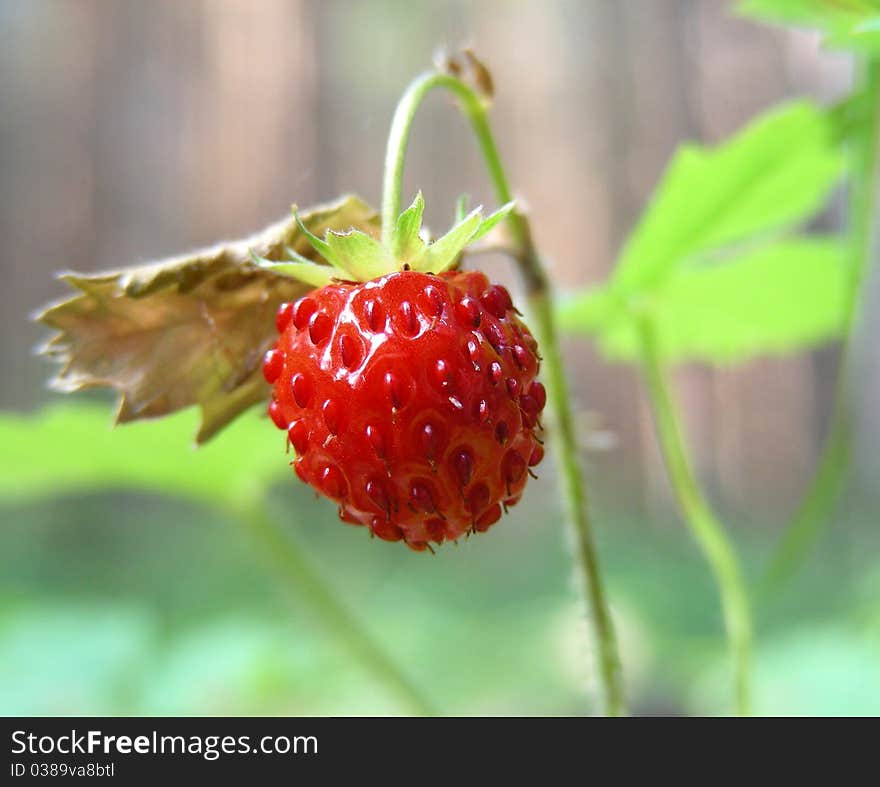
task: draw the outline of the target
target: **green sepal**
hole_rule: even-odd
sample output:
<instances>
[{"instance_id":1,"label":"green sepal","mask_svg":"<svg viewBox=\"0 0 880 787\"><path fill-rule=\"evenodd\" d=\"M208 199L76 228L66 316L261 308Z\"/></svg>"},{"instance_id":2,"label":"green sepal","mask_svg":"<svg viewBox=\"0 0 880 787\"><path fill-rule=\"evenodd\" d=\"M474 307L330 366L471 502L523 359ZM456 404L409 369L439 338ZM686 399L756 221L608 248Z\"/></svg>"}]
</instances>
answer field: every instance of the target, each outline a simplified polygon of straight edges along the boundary
<instances>
[{"instance_id":1,"label":"green sepal","mask_svg":"<svg viewBox=\"0 0 880 787\"><path fill-rule=\"evenodd\" d=\"M359 230L342 233L328 231L324 240L311 233L300 220L295 207L293 209L299 228L314 250L339 272L338 278L354 281L367 281L389 273L397 268L394 260L381 243L371 236Z\"/></svg>"},{"instance_id":2,"label":"green sepal","mask_svg":"<svg viewBox=\"0 0 880 787\"><path fill-rule=\"evenodd\" d=\"M442 237L428 246L418 258L410 261L411 267L416 271L439 273L452 268L455 264L460 254L466 246L484 236L508 216L516 203L509 202L486 218L482 217L482 206L479 206L458 222Z\"/></svg>"},{"instance_id":3,"label":"green sepal","mask_svg":"<svg viewBox=\"0 0 880 787\"><path fill-rule=\"evenodd\" d=\"M367 281L384 275L397 269L398 265L389 252L380 242L371 236L357 229L347 233L328 232L326 242L335 264L350 273L349 278L358 281Z\"/></svg>"},{"instance_id":4,"label":"green sepal","mask_svg":"<svg viewBox=\"0 0 880 787\"><path fill-rule=\"evenodd\" d=\"M482 207L478 207L462 218L442 237L428 245L422 237L422 220L424 212L424 197L419 191L410 207L398 216L389 249L369 233L356 229L346 232L328 231L323 239L311 232L300 219L295 206L292 210L297 226L303 237L328 265L313 262L289 247L284 250L290 259L270 260L251 254L253 261L262 268L317 286L323 286L333 279L365 282L401 270L440 273L454 267L461 253L467 245L483 237L504 220L514 208L514 202L506 204L486 218L482 214ZM462 214L466 202L466 196L457 202L456 215Z\"/></svg>"},{"instance_id":5,"label":"green sepal","mask_svg":"<svg viewBox=\"0 0 880 787\"><path fill-rule=\"evenodd\" d=\"M469 242L474 242L482 238L503 221L504 221L515 207L515 202L512 201L504 205L482 221Z\"/></svg>"},{"instance_id":6,"label":"green sepal","mask_svg":"<svg viewBox=\"0 0 880 787\"><path fill-rule=\"evenodd\" d=\"M391 254L396 259L404 262L420 257L425 248L425 244L420 235L424 208L424 199L420 190L411 206L401 213L397 220L394 234L392 240Z\"/></svg>"},{"instance_id":7,"label":"green sepal","mask_svg":"<svg viewBox=\"0 0 880 787\"><path fill-rule=\"evenodd\" d=\"M304 236L316 252L324 257L330 263L335 265L336 261L333 258L332 252L327 242L323 240L314 234L305 226L298 213L297 207L294 205L291 209L297 225Z\"/></svg>"},{"instance_id":8,"label":"green sepal","mask_svg":"<svg viewBox=\"0 0 880 787\"><path fill-rule=\"evenodd\" d=\"M481 206L471 212L461 221L455 225L443 236L429 245L419 257L409 262L413 270L424 272L440 273L453 267L461 251L467 246L482 223Z\"/></svg>"},{"instance_id":9,"label":"green sepal","mask_svg":"<svg viewBox=\"0 0 880 787\"><path fill-rule=\"evenodd\" d=\"M253 262L261 268L282 275L290 277L316 288L320 288L330 283L334 278L333 274L334 268L327 265L320 265L300 255L289 247L285 247L285 252L292 259L280 261L272 261L261 257L251 250L250 255Z\"/></svg>"},{"instance_id":10,"label":"green sepal","mask_svg":"<svg viewBox=\"0 0 880 787\"><path fill-rule=\"evenodd\" d=\"M453 224L456 224L463 220L467 214L467 209L470 202L470 195L466 193L462 193L456 201L454 215Z\"/></svg>"}]
</instances>

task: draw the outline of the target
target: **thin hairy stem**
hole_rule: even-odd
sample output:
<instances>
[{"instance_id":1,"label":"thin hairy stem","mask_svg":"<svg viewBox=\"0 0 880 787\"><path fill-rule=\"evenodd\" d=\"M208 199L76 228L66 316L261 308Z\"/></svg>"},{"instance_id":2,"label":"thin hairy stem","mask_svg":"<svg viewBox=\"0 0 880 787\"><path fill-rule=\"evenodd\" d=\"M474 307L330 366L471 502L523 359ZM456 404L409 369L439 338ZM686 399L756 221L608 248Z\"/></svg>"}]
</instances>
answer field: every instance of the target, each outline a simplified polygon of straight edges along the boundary
<instances>
[{"instance_id":1,"label":"thin hairy stem","mask_svg":"<svg viewBox=\"0 0 880 787\"><path fill-rule=\"evenodd\" d=\"M641 327L644 378L649 395L659 442L672 486L686 522L703 553L714 575L721 599L724 622L732 658L735 683L736 710L741 716L750 714L750 667L752 632L750 604L735 550L724 528L713 513L700 488L691 464L676 408L671 397L653 329L646 317Z\"/></svg>"},{"instance_id":2,"label":"thin hairy stem","mask_svg":"<svg viewBox=\"0 0 880 787\"><path fill-rule=\"evenodd\" d=\"M622 715L625 709L616 641L603 586L591 521L588 514L586 489L578 449L552 305L552 292L543 264L535 249L527 216L516 208L505 220L519 269L526 285L533 328L543 352L543 369L556 430L553 442L560 471L560 485L566 504L566 516L575 539L577 560L587 603L592 631L598 649L598 671L603 711L608 715ZM391 127L386 155L382 207L382 241L388 246L401 205L402 177L410 129L418 107L432 89L441 88L451 91L459 101L460 108L470 121L500 205L512 201L512 192L488 121L487 102L463 81L448 74L429 72L415 79L398 104Z\"/></svg>"}]
</instances>

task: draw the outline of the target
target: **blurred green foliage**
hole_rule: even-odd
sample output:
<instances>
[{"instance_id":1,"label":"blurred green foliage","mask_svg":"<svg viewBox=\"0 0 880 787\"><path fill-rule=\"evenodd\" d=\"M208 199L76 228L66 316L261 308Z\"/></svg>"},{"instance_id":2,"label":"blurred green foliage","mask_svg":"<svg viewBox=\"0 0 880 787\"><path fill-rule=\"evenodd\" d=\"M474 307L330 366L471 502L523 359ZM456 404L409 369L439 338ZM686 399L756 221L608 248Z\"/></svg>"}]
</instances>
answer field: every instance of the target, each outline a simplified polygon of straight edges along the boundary
<instances>
[{"instance_id":1,"label":"blurred green foliage","mask_svg":"<svg viewBox=\"0 0 880 787\"><path fill-rule=\"evenodd\" d=\"M827 46L864 53L880 53L880 1L872 0L744 0L739 4L739 10L743 15L775 23L813 28L817 28L822 31Z\"/></svg>"},{"instance_id":2,"label":"blurred green foliage","mask_svg":"<svg viewBox=\"0 0 880 787\"><path fill-rule=\"evenodd\" d=\"M254 411L239 419L224 433L222 441L213 441L197 451L190 440L197 424L193 408L166 418L136 423L123 431L115 430L105 407L64 404L48 408L37 415L0 417L0 438L5 446L8 465L0 475L0 495L8 499L41 499L49 488L55 494L93 489L140 489L219 506L236 503L266 487L283 473L285 467L265 439L264 426Z\"/></svg>"},{"instance_id":3,"label":"blurred green foliage","mask_svg":"<svg viewBox=\"0 0 880 787\"><path fill-rule=\"evenodd\" d=\"M745 359L770 352L789 352L842 334L849 306L845 288L850 276L845 238L835 236L818 239L788 238L820 208L843 174L844 155L835 137L833 117L808 103L794 102L766 114L714 149L685 144L674 156L641 219L625 245L612 275L603 286L572 296L559 307L562 327L595 335L607 356L636 362L640 357L639 320L650 319L663 360L722 362Z\"/></svg>"},{"instance_id":4,"label":"blurred green foliage","mask_svg":"<svg viewBox=\"0 0 880 787\"><path fill-rule=\"evenodd\" d=\"M699 360L716 363L729 363L768 353L785 353L793 347L816 344L840 335L847 309L846 284L848 277L847 256L841 243L825 239L779 241L737 255L716 265L681 269L670 274L648 302L638 306L650 311L665 361ZM563 325L570 330L599 331L602 350L611 358L633 361L640 357L640 340L637 321L623 314L618 294L605 288L587 294L563 307Z\"/></svg>"},{"instance_id":5,"label":"blurred green foliage","mask_svg":"<svg viewBox=\"0 0 880 787\"><path fill-rule=\"evenodd\" d=\"M268 502L351 608L419 683L441 711L456 713L576 713L582 711L584 636L551 473L491 534L443 548L434 558L368 539L362 529L339 524L333 509L290 478L271 425L262 417L244 417L213 444L194 453L188 444L196 414L190 411L169 420L110 429L107 410L66 406L38 416L8 415L0 419L0 438L4 445L0 559L0 713L394 713L402 708L348 653L329 640L306 599L292 597L279 586L226 503L248 487L247 474L257 471L259 484L285 479L268 492ZM603 521L603 549L635 712L725 712L729 699L729 673L711 579L679 525L659 518L653 524ZM870 570L871 547L832 547L782 602L763 610L756 688L761 710L772 712L869 712L880 705L876 674L880 645L878 575ZM747 558L764 553L769 536L753 529ZM197 468L201 457L219 482Z\"/></svg>"}]
</instances>

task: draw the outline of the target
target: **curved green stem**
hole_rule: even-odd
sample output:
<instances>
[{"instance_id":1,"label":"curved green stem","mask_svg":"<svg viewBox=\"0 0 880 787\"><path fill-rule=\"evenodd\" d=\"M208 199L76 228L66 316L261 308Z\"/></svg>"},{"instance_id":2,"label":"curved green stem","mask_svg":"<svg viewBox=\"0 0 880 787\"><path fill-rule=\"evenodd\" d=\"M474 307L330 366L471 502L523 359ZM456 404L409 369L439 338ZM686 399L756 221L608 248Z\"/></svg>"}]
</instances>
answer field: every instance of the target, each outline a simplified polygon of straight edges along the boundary
<instances>
[{"instance_id":1,"label":"curved green stem","mask_svg":"<svg viewBox=\"0 0 880 787\"><path fill-rule=\"evenodd\" d=\"M392 659L363 627L358 619L342 602L323 580L289 536L284 533L259 500L239 507L237 513L240 520L260 544L282 578L295 592L297 597L305 599L314 609L317 618L338 641L346 647L415 714L433 715L434 711L416 686L397 666Z\"/></svg>"},{"instance_id":2,"label":"curved green stem","mask_svg":"<svg viewBox=\"0 0 880 787\"><path fill-rule=\"evenodd\" d=\"M608 715L620 715L626 712L615 635L604 591L590 519L588 515L586 490L581 468L563 365L559 351L550 285L540 258L534 246L527 217L516 208L506 220L519 269L525 281L534 330L544 355L543 368L557 433L554 441L568 520L575 539L577 557L589 611L592 630L598 652L598 671L604 712ZM475 134L499 203L512 202L512 194L488 120L486 102L464 82L447 74L428 72L411 83L398 105L392 123L385 162L382 208L382 241L388 245L401 205L402 177L410 130L417 109L428 93L435 88L447 89L455 95Z\"/></svg>"},{"instance_id":3,"label":"curved green stem","mask_svg":"<svg viewBox=\"0 0 880 787\"><path fill-rule=\"evenodd\" d=\"M388 246L402 202L402 179L411 126L418 108L428 93L437 88L449 90L459 99L461 110L470 122L499 204L513 202L513 196L488 119L488 103L463 81L450 75L434 72L427 72L414 80L407 89L396 108L388 138L383 181L382 216L382 240ZM527 217L517 208L507 217L506 224L529 292L548 289L548 282L543 267L534 249Z\"/></svg>"},{"instance_id":4,"label":"curved green stem","mask_svg":"<svg viewBox=\"0 0 880 787\"><path fill-rule=\"evenodd\" d=\"M820 536L824 525L828 520L841 493L848 473L851 456L850 444L851 432L850 415L844 399L844 394L841 390L835 397L830 425L824 442L820 459L808 490L794 517L785 530L759 583L758 593L762 596L769 596L780 590L789 579L796 574Z\"/></svg>"},{"instance_id":5,"label":"curved green stem","mask_svg":"<svg viewBox=\"0 0 880 787\"><path fill-rule=\"evenodd\" d=\"M818 466L806 496L772 556L761 586L764 591L774 591L798 570L819 537L844 484L850 459L851 416L850 385L853 340L859 320L864 284L869 275L875 244L877 193L880 182L878 169L880 140L880 57L863 62L858 92L859 99L867 104L865 114L852 133L852 181L849 212L852 274L847 295L847 323L844 331L841 358L837 373L833 410Z\"/></svg>"},{"instance_id":6,"label":"curved green stem","mask_svg":"<svg viewBox=\"0 0 880 787\"><path fill-rule=\"evenodd\" d=\"M736 707L738 714L748 715L750 711L750 668L752 633L750 604L734 547L704 497L692 468L676 409L671 398L653 329L646 318L642 321L641 330L644 378L650 399L659 441L671 483L687 524L709 563L720 593L725 627L733 661Z\"/></svg>"}]
</instances>

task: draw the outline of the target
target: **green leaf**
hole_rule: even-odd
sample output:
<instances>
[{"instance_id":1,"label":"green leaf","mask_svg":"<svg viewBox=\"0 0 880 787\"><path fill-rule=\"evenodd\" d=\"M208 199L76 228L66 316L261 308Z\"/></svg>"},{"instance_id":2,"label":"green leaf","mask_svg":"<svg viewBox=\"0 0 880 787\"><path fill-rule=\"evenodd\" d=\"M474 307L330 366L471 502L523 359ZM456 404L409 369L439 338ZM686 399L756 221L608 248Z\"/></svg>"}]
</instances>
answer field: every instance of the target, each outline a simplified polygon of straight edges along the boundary
<instances>
[{"instance_id":1,"label":"green leaf","mask_svg":"<svg viewBox=\"0 0 880 787\"><path fill-rule=\"evenodd\" d=\"M585 290L561 299L557 305L556 310L560 327L564 330L598 336L610 328L615 321L632 319L626 300L617 295L607 284Z\"/></svg>"},{"instance_id":2,"label":"green leaf","mask_svg":"<svg viewBox=\"0 0 880 787\"><path fill-rule=\"evenodd\" d=\"M639 323L649 319L657 337L661 353L667 361L703 360L713 362L740 360L756 354L782 352L837 336L845 324L847 301L844 296L847 273L845 247L831 240L777 240L782 233L812 216L840 177L844 159L838 143L841 119L801 101L765 114L727 142L713 149L686 146L675 155L644 215L625 246L614 274L605 286L573 298L560 308L562 325L598 336L600 348L611 357L631 361L640 359Z\"/></svg>"},{"instance_id":3,"label":"green leaf","mask_svg":"<svg viewBox=\"0 0 880 787\"><path fill-rule=\"evenodd\" d=\"M483 221L480 206L470 213L443 236L428 246L420 257L412 261L411 266L414 270L426 272L440 273L452 267L463 249L470 243Z\"/></svg>"},{"instance_id":4,"label":"green leaf","mask_svg":"<svg viewBox=\"0 0 880 787\"><path fill-rule=\"evenodd\" d=\"M424 206L424 199L421 191L419 191L412 205L398 217L392 243L391 253L398 260L402 262L408 262L419 257L423 253L425 245L420 236Z\"/></svg>"},{"instance_id":5,"label":"green leaf","mask_svg":"<svg viewBox=\"0 0 880 787\"><path fill-rule=\"evenodd\" d=\"M841 176L844 158L833 142L833 125L826 114L807 102L793 102L763 116L722 145L713 149L691 146L681 148L666 171L645 214L623 250L614 278L621 291L632 292L657 286L677 265L759 233L768 233L797 224L816 211Z\"/></svg>"},{"instance_id":6,"label":"green leaf","mask_svg":"<svg viewBox=\"0 0 880 787\"><path fill-rule=\"evenodd\" d=\"M847 49L866 54L880 51L880 2L876 0L745 0L737 8L742 15L774 23L795 26L817 28L824 34L824 43L831 48Z\"/></svg>"},{"instance_id":7,"label":"green leaf","mask_svg":"<svg viewBox=\"0 0 880 787\"><path fill-rule=\"evenodd\" d=\"M80 405L55 405L33 415L0 412L0 442L4 447L0 468L0 499L8 501L39 500L51 495L113 489L140 489L214 505L232 504L267 488L270 483L291 473L276 431L264 414L244 414L225 430L223 438L195 450L190 440L198 415L193 408L162 419L111 428L111 419L105 407Z\"/></svg>"},{"instance_id":8,"label":"green leaf","mask_svg":"<svg viewBox=\"0 0 880 787\"><path fill-rule=\"evenodd\" d=\"M632 362L640 358L638 318L652 319L661 354L666 361L702 360L712 362L731 362L762 354L782 353L839 336L845 327L847 304L846 291L848 276L846 245L834 240L784 240L745 254L735 260L711 265L695 265L680 270L649 296L641 296L629 302L607 287L585 293L564 303L559 312L561 326L597 335L601 348L610 357Z\"/></svg>"},{"instance_id":9,"label":"green leaf","mask_svg":"<svg viewBox=\"0 0 880 787\"><path fill-rule=\"evenodd\" d=\"M378 240L361 231L355 230L342 234L331 231L327 233L326 239L332 258L337 261L337 265L350 273L349 279L365 281L384 275L398 267L387 251Z\"/></svg>"}]
</instances>

